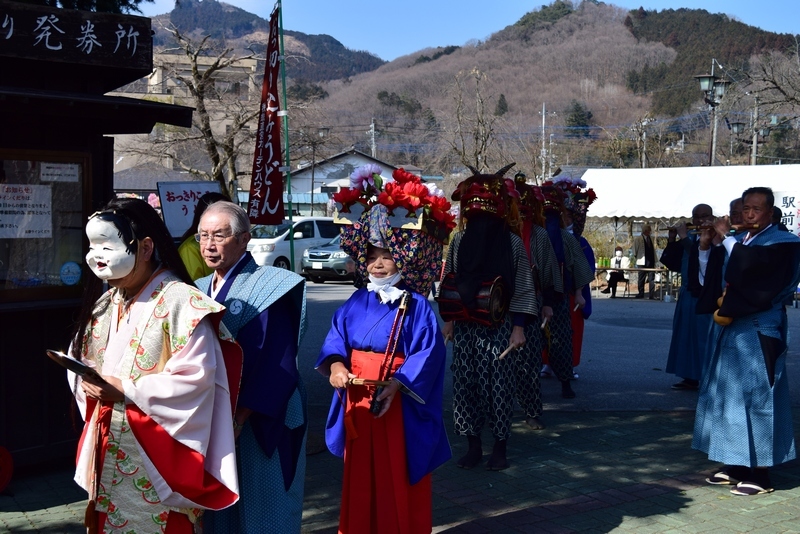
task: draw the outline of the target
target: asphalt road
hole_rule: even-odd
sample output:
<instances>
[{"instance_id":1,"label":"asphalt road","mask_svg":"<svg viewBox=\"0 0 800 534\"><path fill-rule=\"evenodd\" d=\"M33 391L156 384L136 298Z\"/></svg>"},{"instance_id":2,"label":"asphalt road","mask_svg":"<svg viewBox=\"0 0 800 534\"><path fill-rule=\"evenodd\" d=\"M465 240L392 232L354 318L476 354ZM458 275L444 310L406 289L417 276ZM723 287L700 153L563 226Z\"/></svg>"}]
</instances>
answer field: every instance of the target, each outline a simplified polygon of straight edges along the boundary
<instances>
[{"instance_id":1,"label":"asphalt road","mask_svg":"<svg viewBox=\"0 0 800 534\"><path fill-rule=\"evenodd\" d=\"M697 392L675 391L669 387L679 379L664 372L670 340L675 303L627 298L610 299L604 296L593 300L594 313L586 323L582 361L576 371L580 377L572 384L578 398L570 400L561 399L559 383L554 379L542 379L545 412L550 411L686 410L693 411L696 405ZM329 328L332 314L354 290L349 283L328 282L324 284L308 283L307 300L309 327L300 348L299 362L309 395L309 406L328 406L332 393L328 381L313 369L321 345ZM793 406L800 406L800 366L796 362L800 347L791 341L800 333L800 309L789 307L788 312L790 328L790 349L788 364ZM450 407L452 398L450 373L446 374L444 405Z\"/></svg>"}]
</instances>

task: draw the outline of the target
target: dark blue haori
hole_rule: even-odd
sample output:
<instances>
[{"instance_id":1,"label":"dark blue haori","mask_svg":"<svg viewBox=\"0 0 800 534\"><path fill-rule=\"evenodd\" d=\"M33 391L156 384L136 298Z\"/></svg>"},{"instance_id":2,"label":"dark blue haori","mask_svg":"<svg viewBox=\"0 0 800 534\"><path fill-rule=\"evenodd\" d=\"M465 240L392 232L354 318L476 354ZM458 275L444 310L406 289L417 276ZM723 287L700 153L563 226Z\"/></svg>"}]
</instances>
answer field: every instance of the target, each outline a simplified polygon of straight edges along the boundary
<instances>
[{"instance_id":1,"label":"dark blue haori","mask_svg":"<svg viewBox=\"0 0 800 534\"><path fill-rule=\"evenodd\" d=\"M204 526L209 533L235 532L261 532L266 524L275 532L300 532L305 470L305 440L307 425L305 391L297 366L298 345L306 329L305 282L302 277L289 271L272 267L259 267L249 253L235 267L214 299L227 307L222 321L242 347L244 355L241 387L236 407L252 410L238 441L237 460L242 499L233 507L207 515ZM210 295L212 275L196 281L198 288Z\"/></svg>"},{"instance_id":2,"label":"dark blue haori","mask_svg":"<svg viewBox=\"0 0 800 534\"><path fill-rule=\"evenodd\" d=\"M666 367L666 372L685 379L700 380L705 366L709 330L713 321L711 314L696 314L697 297L690 288L690 279L693 274L689 267L693 249L698 248L698 239L692 235L678 241L669 244L665 254L671 249L675 248L675 256L680 265L669 264L662 255L662 261L669 269L674 271L678 267L681 274L681 284L674 314L671 340Z\"/></svg>"}]
</instances>

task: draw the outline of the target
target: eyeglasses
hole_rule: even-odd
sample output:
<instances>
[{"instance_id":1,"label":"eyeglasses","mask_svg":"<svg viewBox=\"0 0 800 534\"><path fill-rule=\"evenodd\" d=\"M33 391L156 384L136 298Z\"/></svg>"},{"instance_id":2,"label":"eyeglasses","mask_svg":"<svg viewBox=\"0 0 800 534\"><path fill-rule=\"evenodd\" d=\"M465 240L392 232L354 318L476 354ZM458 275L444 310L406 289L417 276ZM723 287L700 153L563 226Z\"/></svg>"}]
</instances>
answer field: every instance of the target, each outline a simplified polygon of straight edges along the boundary
<instances>
[{"instance_id":1,"label":"eyeglasses","mask_svg":"<svg viewBox=\"0 0 800 534\"><path fill-rule=\"evenodd\" d=\"M203 233L199 233L194 236L196 241L199 243L207 242L210 240L217 244L223 244L228 238L239 234L233 234L225 235L217 233L213 234Z\"/></svg>"}]
</instances>

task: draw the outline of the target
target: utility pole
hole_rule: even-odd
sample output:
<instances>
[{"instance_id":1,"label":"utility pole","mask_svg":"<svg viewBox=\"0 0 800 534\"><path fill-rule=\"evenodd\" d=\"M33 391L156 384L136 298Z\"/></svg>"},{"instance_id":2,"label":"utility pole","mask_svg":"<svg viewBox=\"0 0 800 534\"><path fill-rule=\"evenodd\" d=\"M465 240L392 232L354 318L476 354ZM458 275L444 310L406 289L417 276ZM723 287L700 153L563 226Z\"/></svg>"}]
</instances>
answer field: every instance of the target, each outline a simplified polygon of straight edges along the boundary
<instances>
[{"instance_id":1,"label":"utility pole","mask_svg":"<svg viewBox=\"0 0 800 534\"><path fill-rule=\"evenodd\" d=\"M367 133L370 141L371 152L371 156L376 159L376 143L375 136L376 138L375 123L374 118L371 119L370 129Z\"/></svg>"},{"instance_id":2,"label":"utility pole","mask_svg":"<svg viewBox=\"0 0 800 534\"><path fill-rule=\"evenodd\" d=\"M643 127L642 136L643 147L642 154L642 167L643 169L647 168L647 163L646 142L646 129L645 131Z\"/></svg>"},{"instance_id":3,"label":"utility pole","mask_svg":"<svg viewBox=\"0 0 800 534\"><path fill-rule=\"evenodd\" d=\"M752 125L753 131L752 149L751 156L751 165L757 165L757 156L758 134L758 128L757 124L758 118L758 100L757 95L753 97L755 100Z\"/></svg>"},{"instance_id":4,"label":"utility pole","mask_svg":"<svg viewBox=\"0 0 800 534\"><path fill-rule=\"evenodd\" d=\"M312 153L311 176L311 187L310 210L310 216L314 216L314 202L315 172L316 160L315 162L316 150L316 142L312 146Z\"/></svg>"},{"instance_id":5,"label":"utility pole","mask_svg":"<svg viewBox=\"0 0 800 534\"><path fill-rule=\"evenodd\" d=\"M547 161L547 155L545 135L546 125L546 107L543 101L542 112L542 146L541 150L542 168L542 180L545 180L547 175L546 165Z\"/></svg>"}]
</instances>

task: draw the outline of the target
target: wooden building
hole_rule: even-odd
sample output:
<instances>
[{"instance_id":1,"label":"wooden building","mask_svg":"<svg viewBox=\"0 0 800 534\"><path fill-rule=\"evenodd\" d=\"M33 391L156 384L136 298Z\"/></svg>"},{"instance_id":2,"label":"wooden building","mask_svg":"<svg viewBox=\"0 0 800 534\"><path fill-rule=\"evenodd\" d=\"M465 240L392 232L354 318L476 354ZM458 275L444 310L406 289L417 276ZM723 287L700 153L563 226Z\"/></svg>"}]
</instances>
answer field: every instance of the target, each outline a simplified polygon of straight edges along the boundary
<instances>
[{"instance_id":1,"label":"wooden building","mask_svg":"<svg viewBox=\"0 0 800 534\"><path fill-rule=\"evenodd\" d=\"M88 248L82 231L88 216L113 197L113 134L149 133L157 122L186 127L191 125L192 108L104 95L153 71L151 22L149 18L96 13L28 5L0 0L0 195L0 446L10 450L16 466L25 466L74 457L80 423L63 370L45 356L45 348L67 350L80 304L84 280L92 274L83 261Z\"/></svg>"}]
</instances>

